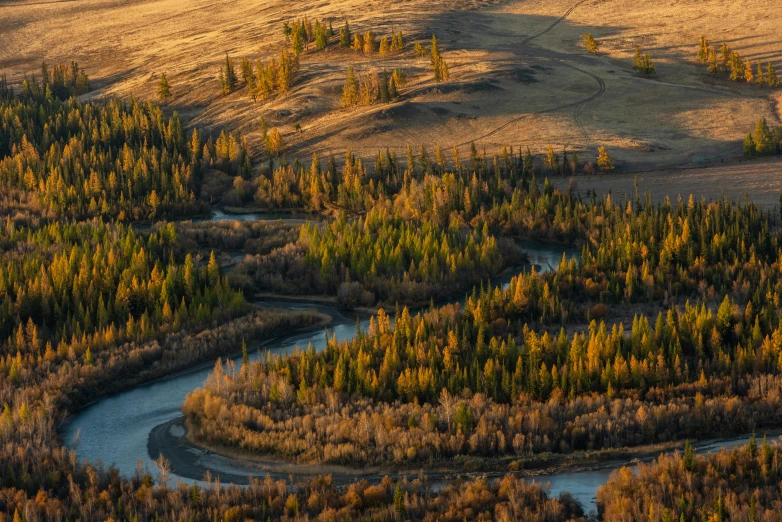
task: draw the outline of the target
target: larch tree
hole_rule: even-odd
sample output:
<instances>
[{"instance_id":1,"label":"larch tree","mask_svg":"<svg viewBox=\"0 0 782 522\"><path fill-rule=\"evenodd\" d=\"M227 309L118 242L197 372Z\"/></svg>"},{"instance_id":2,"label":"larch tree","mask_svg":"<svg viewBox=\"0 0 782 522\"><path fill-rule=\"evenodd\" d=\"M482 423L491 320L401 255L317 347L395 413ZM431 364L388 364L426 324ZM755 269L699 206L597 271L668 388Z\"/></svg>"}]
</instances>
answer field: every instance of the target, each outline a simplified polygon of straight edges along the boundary
<instances>
[{"instance_id":1,"label":"larch tree","mask_svg":"<svg viewBox=\"0 0 782 522\"><path fill-rule=\"evenodd\" d=\"M753 157L756 153L756 149L755 144L753 137L750 132L746 137L743 144L743 152L745 157L749 158Z\"/></svg>"},{"instance_id":2,"label":"larch tree","mask_svg":"<svg viewBox=\"0 0 782 522\"><path fill-rule=\"evenodd\" d=\"M284 152L286 145L282 136L278 129L274 126L268 133L266 137L265 144L267 152L270 156L280 156Z\"/></svg>"},{"instance_id":3,"label":"larch tree","mask_svg":"<svg viewBox=\"0 0 782 522\"><path fill-rule=\"evenodd\" d=\"M744 80L748 83L753 84L755 78L753 70L752 63L748 58L745 63Z\"/></svg>"},{"instance_id":4,"label":"larch tree","mask_svg":"<svg viewBox=\"0 0 782 522\"><path fill-rule=\"evenodd\" d=\"M615 165L611 157L604 146L600 146L598 150L597 164L599 169L604 172L611 171L615 169Z\"/></svg>"},{"instance_id":5,"label":"larch tree","mask_svg":"<svg viewBox=\"0 0 782 522\"><path fill-rule=\"evenodd\" d=\"M238 80L233 64L228 54L226 53L224 66L220 69L221 90L222 94L226 95L232 93L236 87Z\"/></svg>"},{"instance_id":6,"label":"larch tree","mask_svg":"<svg viewBox=\"0 0 782 522\"><path fill-rule=\"evenodd\" d=\"M599 51L600 43L594 39L592 33L587 33L581 36L581 38L588 53L597 54Z\"/></svg>"},{"instance_id":7,"label":"larch tree","mask_svg":"<svg viewBox=\"0 0 782 522\"><path fill-rule=\"evenodd\" d=\"M371 31L367 31L364 36L363 51L365 55L369 55L375 53L377 50L377 45L375 33Z\"/></svg>"},{"instance_id":8,"label":"larch tree","mask_svg":"<svg viewBox=\"0 0 782 522\"><path fill-rule=\"evenodd\" d=\"M766 84L766 80L765 73L760 62L757 65L757 72L755 76L755 84L761 87L762 87Z\"/></svg>"},{"instance_id":9,"label":"larch tree","mask_svg":"<svg viewBox=\"0 0 782 522\"><path fill-rule=\"evenodd\" d=\"M385 36L381 38L379 45L379 53L381 56L385 56L390 53L391 48L390 50L389 40L387 36Z\"/></svg>"},{"instance_id":10,"label":"larch tree","mask_svg":"<svg viewBox=\"0 0 782 522\"><path fill-rule=\"evenodd\" d=\"M351 49L357 52L362 52L364 47L363 38L361 34L355 34L353 37L352 43L351 45Z\"/></svg>"},{"instance_id":11,"label":"larch tree","mask_svg":"<svg viewBox=\"0 0 782 522\"><path fill-rule=\"evenodd\" d=\"M739 81L744 78L744 64L739 54L735 51L731 53L730 62L730 79L734 81Z\"/></svg>"},{"instance_id":12,"label":"larch tree","mask_svg":"<svg viewBox=\"0 0 782 522\"><path fill-rule=\"evenodd\" d=\"M341 103L342 107L351 107L357 104L359 99L359 83L356 77L353 67L348 67L346 79L343 88Z\"/></svg>"},{"instance_id":13,"label":"larch tree","mask_svg":"<svg viewBox=\"0 0 782 522\"><path fill-rule=\"evenodd\" d=\"M340 30L340 46L344 48L350 48L352 40L352 37L349 25L350 24L346 21L344 26Z\"/></svg>"},{"instance_id":14,"label":"larch tree","mask_svg":"<svg viewBox=\"0 0 782 522\"><path fill-rule=\"evenodd\" d=\"M708 61L709 47L707 39L702 34L700 41L699 52L698 50L697 58L700 62L705 64Z\"/></svg>"},{"instance_id":15,"label":"larch tree","mask_svg":"<svg viewBox=\"0 0 782 522\"><path fill-rule=\"evenodd\" d=\"M449 76L448 66L440 53L436 35L432 35L431 58L431 62L434 75L434 79L437 83L448 80Z\"/></svg>"},{"instance_id":16,"label":"larch tree","mask_svg":"<svg viewBox=\"0 0 782 522\"><path fill-rule=\"evenodd\" d=\"M766 71L766 82L771 88L775 88L779 87L780 83L779 79L771 62L768 61Z\"/></svg>"},{"instance_id":17,"label":"larch tree","mask_svg":"<svg viewBox=\"0 0 782 522\"><path fill-rule=\"evenodd\" d=\"M162 101L169 99L172 95L165 73L161 73L161 76L158 85L157 94L158 92L158 98Z\"/></svg>"}]
</instances>

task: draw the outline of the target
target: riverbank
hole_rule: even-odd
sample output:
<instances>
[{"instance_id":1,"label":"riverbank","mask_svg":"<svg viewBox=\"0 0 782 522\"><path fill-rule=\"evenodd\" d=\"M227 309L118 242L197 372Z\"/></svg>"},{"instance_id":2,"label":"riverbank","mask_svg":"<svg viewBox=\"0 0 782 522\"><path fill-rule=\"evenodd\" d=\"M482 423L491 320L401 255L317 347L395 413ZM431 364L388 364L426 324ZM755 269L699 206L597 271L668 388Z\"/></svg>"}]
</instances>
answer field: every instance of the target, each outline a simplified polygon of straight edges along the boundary
<instances>
[{"instance_id":1,"label":"riverbank","mask_svg":"<svg viewBox=\"0 0 782 522\"><path fill-rule=\"evenodd\" d=\"M521 469L507 465L520 459L496 459L495 464L504 463L504 468L489 465L476 469L464 466L464 459L456 458L451 466L443 462L432 464L423 463L415 467L393 466L371 466L360 468L330 464L301 464L270 456L259 456L233 448L223 448L195 442L191 436L192 430L186 418L182 416L159 425L151 431L148 443L149 458L156 459L162 454L169 463L173 473L185 478L199 479L209 472L223 481L243 485L249 484L251 478L263 478L268 475L274 478L310 479L320 475L330 475L336 484L346 485L359 480L379 481L386 476L394 478L417 475L425 470L429 480L446 482L461 477L500 477L510 473L522 477L539 480L565 475L618 469L625 466L633 466L643 462L650 462L662 454L682 450L686 441L681 441L591 452L577 452L569 455L553 454L537 455L533 457L537 465ZM696 453L709 453L748 442L751 433L738 436L697 441L692 443ZM770 437L779 437L782 429L765 433ZM594 484L595 491L601 484Z\"/></svg>"}]
</instances>

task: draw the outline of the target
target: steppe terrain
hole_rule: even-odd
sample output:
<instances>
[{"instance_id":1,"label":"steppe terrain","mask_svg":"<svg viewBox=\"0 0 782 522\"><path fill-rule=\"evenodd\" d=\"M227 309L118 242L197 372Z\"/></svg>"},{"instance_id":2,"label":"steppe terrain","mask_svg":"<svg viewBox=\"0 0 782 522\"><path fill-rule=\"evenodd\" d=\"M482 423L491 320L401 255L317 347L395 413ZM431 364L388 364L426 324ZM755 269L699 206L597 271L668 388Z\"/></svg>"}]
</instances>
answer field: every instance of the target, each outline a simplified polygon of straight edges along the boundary
<instances>
[{"instance_id":1,"label":"steppe terrain","mask_svg":"<svg viewBox=\"0 0 782 522\"><path fill-rule=\"evenodd\" d=\"M0 67L13 83L38 70L42 59L52 63L75 59L86 68L98 90L91 94L154 99L159 73L167 74L174 96L168 107L179 110L188 123L218 130L224 127L242 132L256 152L260 150L259 117L281 129L293 153L340 153L348 147L366 158L389 146L401 152L407 144L465 148L473 141L491 153L506 144L542 152L547 145L578 152L583 161L592 160L599 144L608 147L621 170L632 172L673 167L694 167L741 159L741 141L759 117L766 117L771 125L779 125L782 92L711 77L695 59L700 34L718 46L723 41L752 61L772 62L782 70L782 13L765 0L749 0L739 5L728 0L679 1L561 0L447 0L290 2L275 0L250 0L229 2L160 0L73 0L69 1L5 2L0 6ZM332 46L324 53L305 53L297 81L288 96L265 103L254 103L244 88L228 96L219 95L217 72L227 52L238 63L242 57L269 59L285 46L281 23L305 16L332 21L336 31L348 19L354 32L373 30L378 36L401 30L406 35L407 50L386 58L368 57ZM397 103L347 110L340 108L340 91L349 65L359 70L405 68L410 80ZM412 42L429 38L436 33L451 72L451 81L433 84L426 59L414 55ZM636 44L653 57L659 74L653 79L641 78L632 71L632 57ZM602 44L600 55L588 55L579 37L590 31ZM779 173L779 165L772 163L763 168ZM304 132L295 133L292 125L299 124Z\"/></svg>"}]
</instances>

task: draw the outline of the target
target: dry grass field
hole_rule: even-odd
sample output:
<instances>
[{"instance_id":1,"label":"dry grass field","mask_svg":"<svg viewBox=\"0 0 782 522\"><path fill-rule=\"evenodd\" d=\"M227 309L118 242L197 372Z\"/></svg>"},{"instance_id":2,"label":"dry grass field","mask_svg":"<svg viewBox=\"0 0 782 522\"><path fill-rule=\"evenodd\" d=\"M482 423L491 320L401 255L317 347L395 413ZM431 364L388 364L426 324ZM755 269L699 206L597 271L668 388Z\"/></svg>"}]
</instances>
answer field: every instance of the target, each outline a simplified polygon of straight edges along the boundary
<instances>
[{"instance_id":1,"label":"dry grass field","mask_svg":"<svg viewBox=\"0 0 782 522\"><path fill-rule=\"evenodd\" d=\"M548 145L578 151L581 160L593 160L597 145L606 145L621 169L628 171L711 165L740 158L741 141L759 116L780 125L782 92L712 78L694 58L701 33L718 45L724 40L744 57L773 63L782 71L782 9L767 0L581 0L354 0L312 1L252 0L92 0L0 2L0 67L13 83L38 70L42 59L52 63L75 59L86 68L98 90L92 94L153 99L159 74L165 72L175 95L168 108L178 110L189 123L215 130L226 128L240 131L259 150L259 117L280 128L295 154L342 152L347 148L368 157L389 146L401 152L407 144L465 148L471 140L491 153L505 144L541 151ZM242 57L268 59L285 47L281 23L305 16L333 21L336 30L347 18L355 32L371 29L381 35L402 29L408 44L406 52L381 59L330 46L325 53L304 53L299 78L288 97L255 104L244 88L226 97L218 94L217 71L227 51L237 64ZM341 110L339 100L346 69L351 65L360 70L406 68L410 80L397 104ZM428 39L435 32L451 71L451 82L433 84L426 59L413 54L412 41ZM655 79L639 78L631 68L635 44L654 57L658 73ZM580 42L580 35L590 31L602 43L601 54L588 56ZM772 172L781 170L777 164L768 164ZM682 171L679 176L692 176L692 171ZM297 122L304 132L292 131Z\"/></svg>"}]
</instances>

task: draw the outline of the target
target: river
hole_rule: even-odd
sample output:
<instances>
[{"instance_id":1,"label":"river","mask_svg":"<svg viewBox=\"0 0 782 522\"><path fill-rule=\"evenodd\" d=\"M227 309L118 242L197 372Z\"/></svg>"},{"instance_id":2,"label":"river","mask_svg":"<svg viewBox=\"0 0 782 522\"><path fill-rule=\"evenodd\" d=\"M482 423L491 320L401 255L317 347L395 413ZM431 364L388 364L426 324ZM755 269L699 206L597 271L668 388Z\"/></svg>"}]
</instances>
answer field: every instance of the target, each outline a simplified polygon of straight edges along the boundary
<instances>
[{"instance_id":1,"label":"river","mask_svg":"<svg viewBox=\"0 0 782 522\"><path fill-rule=\"evenodd\" d=\"M100 400L72 416L61 432L62 440L70 447L75 449L79 459L85 459L94 464L115 465L123 475L130 476L141 466L154 472L157 468L150 456L148 445L150 435L155 428L181 417L181 407L187 394L202 385L214 366L211 362L126 391ZM254 344L274 354L289 354L295 346L306 347L311 343L316 350L324 349L327 337L335 335L339 341L348 340L355 336L357 324L355 318L346 317L333 307L303 303L283 302L267 302L258 304L289 309L317 309L332 316L334 320L326 330L284 336L265 342L256 339ZM597 488L608 479L611 469L590 471L566 471L536 478L540 481L550 483L550 492L555 495L568 491L588 509L595 509L594 499ZM524 242L520 245L540 272L556 269L564 252L569 256L577 255L575 251L531 242ZM179 476L175 474L171 478L190 482L202 476ZM237 218L220 213L214 216L215 220ZM368 320L360 320L360 328L368 329ZM260 215L244 215L248 219L259 219ZM260 353L256 350L250 357L256 360ZM504 285L509 278L495 282ZM241 360L241 355L235 355L235 360ZM721 447L722 442L717 442L715 447ZM263 216L274 219L280 216Z\"/></svg>"}]
</instances>

